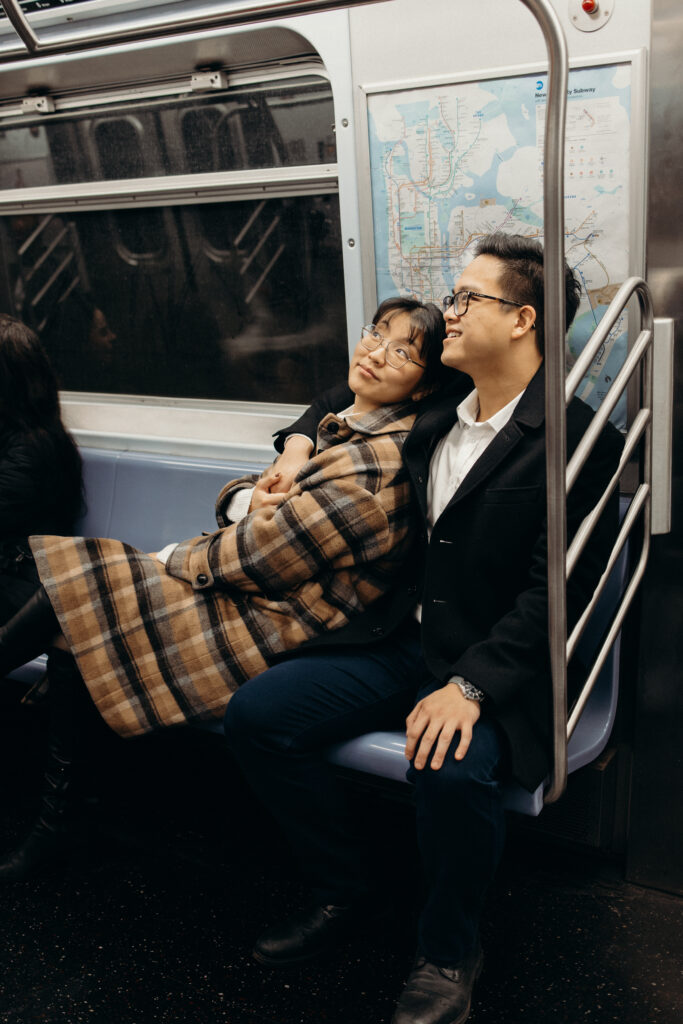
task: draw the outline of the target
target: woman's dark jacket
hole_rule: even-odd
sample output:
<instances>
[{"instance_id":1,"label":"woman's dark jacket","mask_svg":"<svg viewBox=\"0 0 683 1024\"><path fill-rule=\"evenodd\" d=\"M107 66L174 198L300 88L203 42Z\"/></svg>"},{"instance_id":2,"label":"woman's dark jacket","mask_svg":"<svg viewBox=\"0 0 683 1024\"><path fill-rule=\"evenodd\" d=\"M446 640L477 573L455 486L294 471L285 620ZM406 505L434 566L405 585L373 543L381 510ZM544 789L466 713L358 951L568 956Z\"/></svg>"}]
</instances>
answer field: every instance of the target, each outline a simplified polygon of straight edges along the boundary
<instances>
[{"instance_id":1,"label":"woman's dark jacket","mask_svg":"<svg viewBox=\"0 0 683 1024\"><path fill-rule=\"evenodd\" d=\"M30 433L17 429L0 429L0 575L14 571L18 554L26 547L26 538L33 534L53 534L68 535L73 533L76 521L82 510L82 486L80 458L76 450L66 437L52 435L42 431Z\"/></svg>"}]
</instances>

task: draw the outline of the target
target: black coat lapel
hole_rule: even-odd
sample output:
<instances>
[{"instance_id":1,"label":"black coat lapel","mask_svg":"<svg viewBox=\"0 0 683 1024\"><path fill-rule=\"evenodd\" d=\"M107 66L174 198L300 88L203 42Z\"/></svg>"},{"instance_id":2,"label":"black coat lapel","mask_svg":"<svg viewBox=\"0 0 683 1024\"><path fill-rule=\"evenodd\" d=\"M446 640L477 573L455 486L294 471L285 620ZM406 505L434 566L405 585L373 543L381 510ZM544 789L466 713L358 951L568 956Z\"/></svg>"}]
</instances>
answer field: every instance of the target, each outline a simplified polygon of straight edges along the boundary
<instances>
[{"instance_id":1,"label":"black coat lapel","mask_svg":"<svg viewBox=\"0 0 683 1024\"><path fill-rule=\"evenodd\" d=\"M545 412L545 388L544 365L543 362L530 382L507 424L501 429L472 467L456 492L450 500L446 508L461 500L490 475L503 459L507 458L524 436L524 427L536 429L543 424Z\"/></svg>"},{"instance_id":2,"label":"black coat lapel","mask_svg":"<svg viewBox=\"0 0 683 1024\"><path fill-rule=\"evenodd\" d=\"M525 434L518 423L513 418L501 429L472 467L450 500L446 508L461 500L492 473L502 460L506 458Z\"/></svg>"},{"instance_id":3,"label":"black coat lapel","mask_svg":"<svg viewBox=\"0 0 683 1024\"><path fill-rule=\"evenodd\" d=\"M440 439L451 429L457 418L457 407L465 395L461 393L451 394L441 396L439 401L432 400L420 413L403 449L404 462L408 470L423 516L427 520L427 487L429 478L430 460L434 450Z\"/></svg>"}]
</instances>

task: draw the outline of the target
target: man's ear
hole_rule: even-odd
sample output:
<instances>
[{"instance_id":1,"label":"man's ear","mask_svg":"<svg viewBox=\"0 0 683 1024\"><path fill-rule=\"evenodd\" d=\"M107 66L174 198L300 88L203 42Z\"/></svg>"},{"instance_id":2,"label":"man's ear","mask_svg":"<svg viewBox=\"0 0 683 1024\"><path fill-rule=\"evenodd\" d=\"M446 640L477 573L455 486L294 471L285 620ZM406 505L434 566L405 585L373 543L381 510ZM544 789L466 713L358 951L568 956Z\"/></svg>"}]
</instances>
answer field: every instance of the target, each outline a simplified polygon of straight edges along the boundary
<instances>
[{"instance_id":1,"label":"man's ear","mask_svg":"<svg viewBox=\"0 0 683 1024\"><path fill-rule=\"evenodd\" d=\"M512 332L512 338L518 338L535 329L536 315L536 311L532 305L524 305L517 310L517 315Z\"/></svg>"}]
</instances>

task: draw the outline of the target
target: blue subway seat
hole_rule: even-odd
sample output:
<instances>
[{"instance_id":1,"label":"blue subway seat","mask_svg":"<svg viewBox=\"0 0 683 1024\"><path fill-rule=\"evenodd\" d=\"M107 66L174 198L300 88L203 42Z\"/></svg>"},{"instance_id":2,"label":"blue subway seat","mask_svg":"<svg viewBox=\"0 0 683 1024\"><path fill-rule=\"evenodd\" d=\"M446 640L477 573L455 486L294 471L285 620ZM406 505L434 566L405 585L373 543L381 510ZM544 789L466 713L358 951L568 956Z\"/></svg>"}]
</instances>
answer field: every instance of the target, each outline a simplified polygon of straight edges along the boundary
<instances>
[{"instance_id":1,"label":"blue subway seat","mask_svg":"<svg viewBox=\"0 0 683 1024\"><path fill-rule=\"evenodd\" d=\"M262 467L253 463L223 462L219 460L166 456L132 452L82 448L87 511L77 528L80 536L101 536L123 540L144 551L158 551L163 545L215 529L214 507L216 497L225 482L249 472L258 472ZM614 723L618 693L620 638L618 638L602 671L569 745L569 772L575 771L597 758L606 745ZM340 767L399 782L405 782L404 734L398 732L374 732L331 747L330 760ZM626 549L615 566L592 621L582 638L578 653L588 659L606 628L625 585L628 559ZM543 805L543 785L532 794L512 782L505 787L505 807L529 815L539 815ZM27 682L35 681L46 668L42 657L14 672L12 677ZM208 732L222 733L222 721L215 720L197 725Z\"/></svg>"}]
</instances>

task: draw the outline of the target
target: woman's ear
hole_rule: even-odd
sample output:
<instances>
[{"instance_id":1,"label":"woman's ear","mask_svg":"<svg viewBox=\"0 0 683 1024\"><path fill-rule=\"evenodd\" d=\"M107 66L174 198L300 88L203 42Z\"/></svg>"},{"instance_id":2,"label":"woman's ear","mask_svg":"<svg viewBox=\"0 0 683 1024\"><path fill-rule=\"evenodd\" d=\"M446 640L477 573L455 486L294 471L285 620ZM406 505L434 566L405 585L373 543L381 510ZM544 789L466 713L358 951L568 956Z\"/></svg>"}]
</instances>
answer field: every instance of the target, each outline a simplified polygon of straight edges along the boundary
<instances>
[{"instance_id":1,"label":"woman's ear","mask_svg":"<svg viewBox=\"0 0 683 1024\"><path fill-rule=\"evenodd\" d=\"M429 395L433 390L433 388L423 387L413 392L411 396L412 401L416 402L421 400Z\"/></svg>"}]
</instances>

